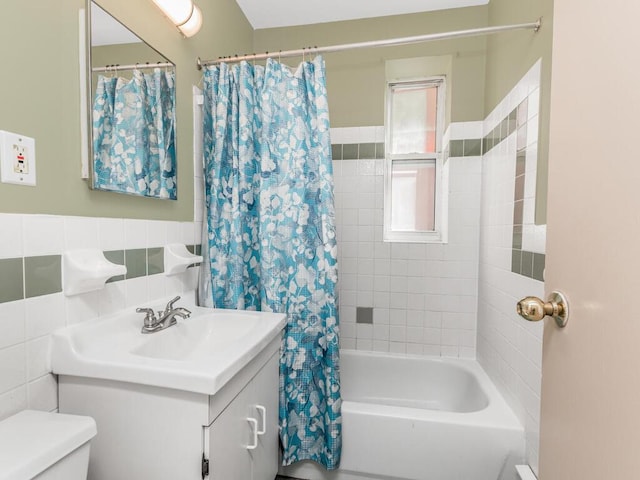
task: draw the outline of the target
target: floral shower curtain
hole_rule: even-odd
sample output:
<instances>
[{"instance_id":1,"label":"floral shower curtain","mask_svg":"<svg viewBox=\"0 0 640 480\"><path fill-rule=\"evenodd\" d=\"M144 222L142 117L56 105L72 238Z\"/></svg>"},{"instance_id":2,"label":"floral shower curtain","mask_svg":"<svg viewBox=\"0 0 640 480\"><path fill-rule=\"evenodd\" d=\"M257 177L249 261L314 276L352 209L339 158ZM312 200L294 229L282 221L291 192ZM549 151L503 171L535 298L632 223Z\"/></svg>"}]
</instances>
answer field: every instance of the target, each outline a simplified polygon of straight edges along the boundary
<instances>
[{"instance_id":1,"label":"floral shower curtain","mask_svg":"<svg viewBox=\"0 0 640 480\"><path fill-rule=\"evenodd\" d=\"M99 189L161 198L176 199L175 103L174 72L154 69L153 73L144 73L135 69L131 78L99 76L93 106L93 130L94 186Z\"/></svg>"},{"instance_id":2,"label":"floral shower curtain","mask_svg":"<svg viewBox=\"0 0 640 480\"><path fill-rule=\"evenodd\" d=\"M287 313L288 318L280 359L280 430L284 465L309 458L331 469L338 467L341 450L341 406L339 374L337 279L337 258L329 120L323 59L318 56L313 62L303 62L296 71L269 58L265 67L244 63L207 67L204 77L204 145L207 221L203 233L203 272L200 288L200 300L206 306Z\"/></svg>"}]
</instances>

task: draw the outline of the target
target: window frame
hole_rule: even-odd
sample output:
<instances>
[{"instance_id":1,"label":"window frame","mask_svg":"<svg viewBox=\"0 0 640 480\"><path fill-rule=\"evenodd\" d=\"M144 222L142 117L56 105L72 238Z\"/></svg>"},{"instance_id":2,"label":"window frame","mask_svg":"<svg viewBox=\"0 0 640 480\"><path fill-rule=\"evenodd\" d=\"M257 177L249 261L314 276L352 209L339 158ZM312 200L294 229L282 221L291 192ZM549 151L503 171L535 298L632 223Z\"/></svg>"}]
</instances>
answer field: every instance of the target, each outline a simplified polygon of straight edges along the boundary
<instances>
[{"instance_id":1,"label":"window frame","mask_svg":"<svg viewBox=\"0 0 640 480\"><path fill-rule=\"evenodd\" d=\"M387 82L385 105L385 150L384 173L384 213L383 242L433 243L447 243L447 213L448 169L443 160L443 143L445 119L446 97L446 77L442 75L412 79L392 80ZM393 88L397 86L409 87L414 86L433 86L438 86L436 118L436 153L401 154L395 154L391 151L392 139L392 110ZM409 163L435 164L434 221L434 231L400 231L391 229L392 201L392 175L393 165L404 162Z\"/></svg>"}]
</instances>

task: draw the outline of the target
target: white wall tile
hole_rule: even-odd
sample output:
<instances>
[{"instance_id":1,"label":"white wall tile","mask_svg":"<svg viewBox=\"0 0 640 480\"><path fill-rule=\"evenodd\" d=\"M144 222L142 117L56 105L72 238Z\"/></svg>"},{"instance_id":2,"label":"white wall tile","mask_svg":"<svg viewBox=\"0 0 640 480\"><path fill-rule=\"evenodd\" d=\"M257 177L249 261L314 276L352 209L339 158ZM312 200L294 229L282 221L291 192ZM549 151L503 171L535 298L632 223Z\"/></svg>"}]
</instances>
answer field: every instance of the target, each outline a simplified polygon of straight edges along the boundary
<instances>
[{"instance_id":1,"label":"white wall tile","mask_svg":"<svg viewBox=\"0 0 640 480\"><path fill-rule=\"evenodd\" d=\"M27 387L28 393L28 408L36 410L49 411L55 411L58 407L57 382L53 374L47 374L46 375L35 380L29 383Z\"/></svg>"},{"instance_id":2,"label":"white wall tile","mask_svg":"<svg viewBox=\"0 0 640 480\"><path fill-rule=\"evenodd\" d=\"M354 338L341 338L340 341L340 348L343 349L351 349L355 350L356 348L356 339Z\"/></svg>"},{"instance_id":3,"label":"white wall tile","mask_svg":"<svg viewBox=\"0 0 640 480\"><path fill-rule=\"evenodd\" d=\"M24 256L36 256L58 254L64 252L64 217L40 215L25 215L23 219L24 247L23 252Z\"/></svg>"},{"instance_id":4,"label":"white wall tile","mask_svg":"<svg viewBox=\"0 0 640 480\"><path fill-rule=\"evenodd\" d=\"M192 245L196 244L196 234L194 222L182 222L181 226L183 233L182 242L187 245Z\"/></svg>"},{"instance_id":5,"label":"white wall tile","mask_svg":"<svg viewBox=\"0 0 640 480\"><path fill-rule=\"evenodd\" d=\"M356 324L354 323L350 323L343 321L342 321L340 325L340 333L342 338L356 338L357 335L356 330Z\"/></svg>"},{"instance_id":6,"label":"white wall tile","mask_svg":"<svg viewBox=\"0 0 640 480\"><path fill-rule=\"evenodd\" d=\"M147 296L149 301L162 298L167 296L167 292L166 281L167 277L163 274L157 274L155 275L151 275L147 277ZM140 303L141 299L140 299L135 303ZM169 296L172 294L170 292Z\"/></svg>"},{"instance_id":7,"label":"white wall tile","mask_svg":"<svg viewBox=\"0 0 640 480\"><path fill-rule=\"evenodd\" d=\"M15 258L23 256L23 216L18 214L0 214L0 259L7 258Z\"/></svg>"},{"instance_id":8,"label":"white wall tile","mask_svg":"<svg viewBox=\"0 0 640 480\"><path fill-rule=\"evenodd\" d=\"M52 333L56 328L60 328L66 324L66 314L64 297L62 293L53 294L25 299L26 315L26 339L29 340Z\"/></svg>"},{"instance_id":9,"label":"white wall tile","mask_svg":"<svg viewBox=\"0 0 640 480\"><path fill-rule=\"evenodd\" d=\"M450 345L442 345L441 348L441 356L445 357L449 357L458 358L459 356L459 348L458 346Z\"/></svg>"},{"instance_id":10,"label":"white wall tile","mask_svg":"<svg viewBox=\"0 0 640 480\"><path fill-rule=\"evenodd\" d=\"M64 217L65 231L65 250L88 249L97 249L100 247L99 236L99 223L97 218L83 217Z\"/></svg>"},{"instance_id":11,"label":"white wall tile","mask_svg":"<svg viewBox=\"0 0 640 480\"><path fill-rule=\"evenodd\" d=\"M27 389L25 384L15 389L2 394L0 394L0 421L13 415L27 408Z\"/></svg>"},{"instance_id":12,"label":"white wall tile","mask_svg":"<svg viewBox=\"0 0 640 480\"><path fill-rule=\"evenodd\" d=\"M147 231L147 247L164 247L167 243L167 226L165 221L146 221Z\"/></svg>"},{"instance_id":13,"label":"white wall tile","mask_svg":"<svg viewBox=\"0 0 640 480\"><path fill-rule=\"evenodd\" d=\"M0 350L0 394L3 394L18 387L26 382L27 375L26 368L26 345L24 343L5 348Z\"/></svg>"},{"instance_id":14,"label":"white wall tile","mask_svg":"<svg viewBox=\"0 0 640 480\"><path fill-rule=\"evenodd\" d=\"M423 348L423 354L429 356L441 356L441 346L439 345L424 345Z\"/></svg>"},{"instance_id":15,"label":"white wall tile","mask_svg":"<svg viewBox=\"0 0 640 480\"><path fill-rule=\"evenodd\" d=\"M389 342L385 340L373 340L373 351L378 352L389 352Z\"/></svg>"},{"instance_id":16,"label":"white wall tile","mask_svg":"<svg viewBox=\"0 0 640 480\"><path fill-rule=\"evenodd\" d=\"M126 304L125 299L125 290L124 281L109 283L106 284L104 289L100 292L99 299L99 308L100 316L110 315L119 311L121 311Z\"/></svg>"},{"instance_id":17,"label":"white wall tile","mask_svg":"<svg viewBox=\"0 0 640 480\"><path fill-rule=\"evenodd\" d=\"M483 135L483 121L472 121L470 122L454 122L450 124L449 131L449 136L450 140L473 139L481 138Z\"/></svg>"},{"instance_id":18,"label":"white wall tile","mask_svg":"<svg viewBox=\"0 0 640 480\"><path fill-rule=\"evenodd\" d=\"M26 338L25 305L24 301L16 301L14 302L0 303L0 349L18 344L24 342Z\"/></svg>"},{"instance_id":19,"label":"white wall tile","mask_svg":"<svg viewBox=\"0 0 640 480\"><path fill-rule=\"evenodd\" d=\"M394 353L401 354L405 354L406 352L406 342L402 341L399 342L393 341L389 343L389 352Z\"/></svg>"},{"instance_id":20,"label":"white wall tile","mask_svg":"<svg viewBox=\"0 0 640 480\"><path fill-rule=\"evenodd\" d=\"M88 321L99 317L100 314L99 303L100 292L89 292L87 293L66 297L65 296L66 309L67 325Z\"/></svg>"},{"instance_id":21,"label":"white wall tile","mask_svg":"<svg viewBox=\"0 0 640 480\"><path fill-rule=\"evenodd\" d=\"M484 156L482 174L481 233L479 251L479 285L476 345L478 360L506 399L524 426L527 440L527 461L536 470L539 437L537 421L531 419L539 416L542 343L540 337L542 328L538 325L529 325L521 320L514 311L514 306L518 299L528 295L544 296L544 284L511 272L511 244L515 166L515 150L511 138ZM528 141L525 177L529 181L525 186L525 219L528 223L523 244L527 250L543 253L546 234L544 226L537 230L533 223L537 153L537 110L540 99L531 97L529 103L532 125L528 125ZM529 94L539 95L539 64L536 64L503 102L503 110L512 109ZM460 345L458 353L462 357L470 354L474 348L471 328L458 330ZM447 317L442 321L454 324L461 322L468 327L463 318ZM485 121L485 131L491 125ZM536 243L536 231L540 232ZM541 250L532 250L534 245Z\"/></svg>"},{"instance_id":22,"label":"white wall tile","mask_svg":"<svg viewBox=\"0 0 640 480\"><path fill-rule=\"evenodd\" d=\"M373 342L371 339L357 338L356 341L356 346L357 350L361 350L372 351L373 349Z\"/></svg>"},{"instance_id":23,"label":"white wall tile","mask_svg":"<svg viewBox=\"0 0 640 480\"><path fill-rule=\"evenodd\" d=\"M147 244L147 220L131 219L124 219L125 249L133 249L146 248Z\"/></svg>"},{"instance_id":24,"label":"white wall tile","mask_svg":"<svg viewBox=\"0 0 640 480\"><path fill-rule=\"evenodd\" d=\"M407 343L406 348L406 353L409 355L423 355L424 350L424 346L422 344L418 343Z\"/></svg>"},{"instance_id":25,"label":"white wall tile","mask_svg":"<svg viewBox=\"0 0 640 480\"><path fill-rule=\"evenodd\" d=\"M50 336L45 336L26 342L27 358L27 381L32 381L47 374L51 371L50 360Z\"/></svg>"},{"instance_id":26,"label":"white wall tile","mask_svg":"<svg viewBox=\"0 0 640 480\"><path fill-rule=\"evenodd\" d=\"M373 339L373 325L371 324L357 324L356 327L356 334L358 339L365 339L369 340Z\"/></svg>"},{"instance_id":27,"label":"white wall tile","mask_svg":"<svg viewBox=\"0 0 640 480\"><path fill-rule=\"evenodd\" d=\"M99 243L99 248L104 251L125 250L124 219L108 218L99 218L98 221Z\"/></svg>"},{"instance_id":28,"label":"white wall tile","mask_svg":"<svg viewBox=\"0 0 640 480\"><path fill-rule=\"evenodd\" d=\"M376 174L376 163L375 159L362 159L357 161L358 167L358 175L372 176Z\"/></svg>"}]
</instances>

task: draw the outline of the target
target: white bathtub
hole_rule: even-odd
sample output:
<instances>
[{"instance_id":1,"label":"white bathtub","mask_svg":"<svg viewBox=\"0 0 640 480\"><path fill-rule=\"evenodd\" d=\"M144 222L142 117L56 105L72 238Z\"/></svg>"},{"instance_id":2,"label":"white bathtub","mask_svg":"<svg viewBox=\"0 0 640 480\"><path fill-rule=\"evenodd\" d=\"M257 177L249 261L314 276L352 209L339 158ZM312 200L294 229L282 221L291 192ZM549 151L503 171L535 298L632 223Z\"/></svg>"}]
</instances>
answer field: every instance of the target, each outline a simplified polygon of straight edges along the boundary
<instances>
[{"instance_id":1,"label":"white bathtub","mask_svg":"<svg viewBox=\"0 0 640 480\"><path fill-rule=\"evenodd\" d=\"M481 367L473 360L445 359L425 357L410 357L341 350L341 373L343 428L343 448L340 469L329 473L313 462L301 462L281 469L281 474L307 480L353 480L376 479L436 480L511 480L516 478L515 465L524 459L524 429Z\"/></svg>"}]
</instances>

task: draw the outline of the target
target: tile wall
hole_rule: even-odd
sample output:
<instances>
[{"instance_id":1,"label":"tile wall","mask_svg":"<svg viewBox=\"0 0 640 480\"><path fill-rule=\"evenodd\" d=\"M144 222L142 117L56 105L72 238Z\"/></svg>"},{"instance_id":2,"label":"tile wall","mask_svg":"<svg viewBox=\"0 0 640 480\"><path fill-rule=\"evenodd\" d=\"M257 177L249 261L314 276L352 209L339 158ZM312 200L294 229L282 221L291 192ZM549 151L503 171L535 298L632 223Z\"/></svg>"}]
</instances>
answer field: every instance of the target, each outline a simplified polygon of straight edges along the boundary
<instances>
[{"instance_id":1,"label":"tile wall","mask_svg":"<svg viewBox=\"0 0 640 480\"><path fill-rule=\"evenodd\" d=\"M543 324L526 322L515 313L515 306L518 300L529 295L544 297L543 271L546 227L534 225L535 197L535 184L537 157L540 63L538 62L523 78L484 122L485 141L482 171L482 205L481 210L478 321L477 359L490 376L523 424L526 432L528 462L537 473L538 462L542 343Z\"/></svg>"},{"instance_id":2,"label":"tile wall","mask_svg":"<svg viewBox=\"0 0 640 480\"><path fill-rule=\"evenodd\" d=\"M356 128L336 128L331 131L336 200L337 231L339 246L339 286L342 348L388 352L475 358L480 187L481 160L479 149L476 156L450 157L446 164L449 172L449 244L387 243L382 241L383 215L383 187L384 127L360 127ZM481 122L465 126L476 132L475 139L481 139Z\"/></svg>"},{"instance_id":3,"label":"tile wall","mask_svg":"<svg viewBox=\"0 0 640 480\"><path fill-rule=\"evenodd\" d=\"M182 243L192 245L199 243L201 222L176 222L35 215L0 214L0 420L26 408L52 411L57 408L57 382L49 367L49 344L51 332L60 327L105 316L127 308L142 306L155 299L165 299L174 295L193 296L197 278L196 269L190 269L187 273L169 277L164 275L161 257L162 247L169 243ZM61 253L78 248L98 248L126 260L129 271L127 278L108 283L103 290L69 297L62 294L61 267Z\"/></svg>"}]
</instances>

